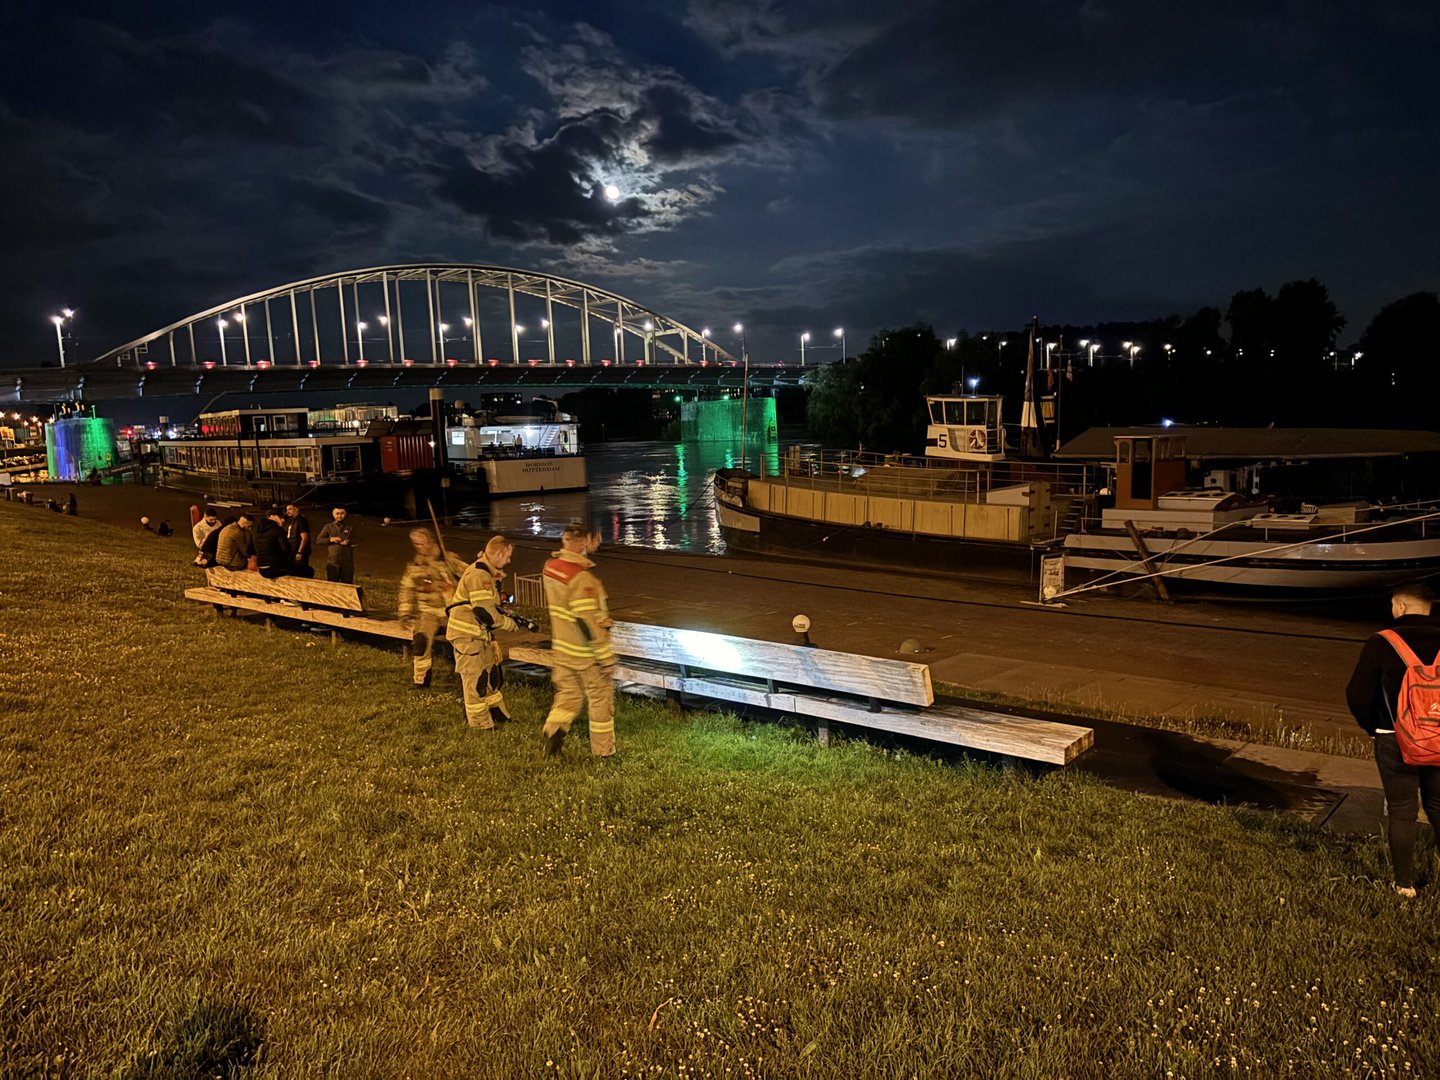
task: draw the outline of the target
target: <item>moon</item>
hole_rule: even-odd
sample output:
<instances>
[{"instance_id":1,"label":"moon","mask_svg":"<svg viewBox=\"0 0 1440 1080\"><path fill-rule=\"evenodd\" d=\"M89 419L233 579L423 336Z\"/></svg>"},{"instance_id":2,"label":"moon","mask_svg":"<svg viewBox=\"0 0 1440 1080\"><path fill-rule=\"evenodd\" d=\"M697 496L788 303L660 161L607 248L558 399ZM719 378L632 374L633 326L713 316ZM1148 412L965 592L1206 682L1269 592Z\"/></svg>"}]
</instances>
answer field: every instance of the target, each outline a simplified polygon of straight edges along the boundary
<instances>
[{"instance_id":1,"label":"moon","mask_svg":"<svg viewBox=\"0 0 1440 1080\"><path fill-rule=\"evenodd\" d=\"M607 200L613 203L618 202L621 196L620 188L613 184L607 184L604 188L604 194Z\"/></svg>"}]
</instances>

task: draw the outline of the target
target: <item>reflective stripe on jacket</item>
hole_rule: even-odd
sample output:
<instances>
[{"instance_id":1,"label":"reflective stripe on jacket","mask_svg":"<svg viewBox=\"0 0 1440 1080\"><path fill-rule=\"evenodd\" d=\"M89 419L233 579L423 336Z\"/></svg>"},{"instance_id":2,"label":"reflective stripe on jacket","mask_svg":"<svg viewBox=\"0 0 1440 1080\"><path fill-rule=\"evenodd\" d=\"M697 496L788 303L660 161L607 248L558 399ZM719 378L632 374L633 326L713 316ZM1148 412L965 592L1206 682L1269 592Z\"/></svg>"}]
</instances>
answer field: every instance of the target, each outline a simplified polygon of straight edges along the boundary
<instances>
[{"instance_id":1,"label":"reflective stripe on jacket","mask_svg":"<svg viewBox=\"0 0 1440 1080\"><path fill-rule=\"evenodd\" d=\"M478 560L465 570L458 583L449 606L448 638L453 641L458 637L489 639L494 631L514 631L518 626L510 617L499 610L498 582L504 577L503 573L494 570L482 560Z\"/></svg>"},{"instance_id":2,"label":"reflective stripe on jacket","mask_svg":"<svg viewBox=\"0 0 1440 1080\"><path fill-rule=\"evenodd\" d=\"M553 660L556 664L578 670L595 664L608 665L615 663L610 639L608 601L603 585L591 569L595 564L585 556L562 549L546 562L543 573L544 588L551 620Z\"/></svg>"}]
</instances>

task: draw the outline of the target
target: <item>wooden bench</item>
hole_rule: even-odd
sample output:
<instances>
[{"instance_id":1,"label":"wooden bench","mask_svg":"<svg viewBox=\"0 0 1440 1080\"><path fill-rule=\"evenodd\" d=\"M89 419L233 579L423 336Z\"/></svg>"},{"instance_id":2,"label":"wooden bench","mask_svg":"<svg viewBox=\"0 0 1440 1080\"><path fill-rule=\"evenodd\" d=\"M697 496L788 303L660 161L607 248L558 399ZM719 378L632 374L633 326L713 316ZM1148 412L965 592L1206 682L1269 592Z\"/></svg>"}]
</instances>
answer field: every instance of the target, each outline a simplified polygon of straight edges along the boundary
<instances>
[{"instance_id":1,"label":"wooden bench","mask_svg":"<svg viewBox=\"0 0 1440 1080\"><path fill-rule=\"evenodd\" d=\"M653 625L619 622L612 627L612 644L617 656L616 678L622 689L659 689L677 698L684 694L764 708L817 720L821 742L828 745L831 721L992 753L1008 761L1025 760L1063 766L1093 745L1093 729L951 705L935 706L929 666L921 663ZM518 645L508 650L511 661L551 667L549 649Z\"/></svg>"},{"instance_id":2,"label":"wooden bench","mask_svg":"<svg viewBox=\"0 0 1440 1080\"><path fill-rule=\"evenodd\" d=\"M206 572L207 586L186 589L185 598L211 604L217 613L246 611L263 614L268 630L278 618L331 626L332 641L337 640L339 631L343 630L410 644L412 636L399 619L365 612L363 601L363 590L357 585L292 576L270 579L255 572L208 568Z\"/></svg>"}]
</instances>

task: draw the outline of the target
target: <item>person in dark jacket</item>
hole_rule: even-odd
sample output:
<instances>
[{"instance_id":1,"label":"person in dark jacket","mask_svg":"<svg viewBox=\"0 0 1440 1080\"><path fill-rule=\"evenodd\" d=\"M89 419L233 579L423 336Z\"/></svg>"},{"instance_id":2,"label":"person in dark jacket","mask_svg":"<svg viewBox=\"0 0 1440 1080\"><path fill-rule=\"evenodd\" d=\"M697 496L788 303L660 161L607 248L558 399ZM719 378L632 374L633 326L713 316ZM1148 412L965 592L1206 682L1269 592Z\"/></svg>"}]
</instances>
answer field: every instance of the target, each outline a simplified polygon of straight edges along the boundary
<instances>
[{"instance_id":1,"label":"person in dark jacket","mask_svg":"<svg viewBox=\"0 0 1440 1080\"><path fill-rule=\"evenodd\" d=\"M286 536L291 548L292 564L292 573L297 576L309 578L314 576L311 558L313 549L310 525L306 517L301 514L299 506L288 503L285 508L285 524Z\"/></svg>"},{"instance_id":2,"label":"person in dark jacket","mask_svg":"<svg viewBox=\"0 0 1440 1080\"><path fill-rule=\"evenodd\" d=\"M259 519L254 530L252 541L258 571L263 577L274 579L292 572L292 558L290 545L287 539L283 516L278 509L272 509L269 513Z\"/></svg>"},{"instance_id":3,"label":"person in dark jacket","mask_svg":"<svg viewBox=\"0 0 1440 1080\"><path fill-rule=\"evenodd\" d=\"M1415 897L1414 851L1418 805L1422 805L1433 830L1440 834L1440 766L1412 766L1403 761L1395 733L1395 711L1406 666L1389 642L1377 634L1367 639L1346 689L1347 703L1356 721L1373 739L1375 757L1384 792L1388 839L1397 892L1403 897ZM1430 663L1440 652L1440 617L1431 614L1435 596L1429 586L1418 583L1396 587L1391 596L1392 627L1424 663Z\"/></svg>"}]
</instances>

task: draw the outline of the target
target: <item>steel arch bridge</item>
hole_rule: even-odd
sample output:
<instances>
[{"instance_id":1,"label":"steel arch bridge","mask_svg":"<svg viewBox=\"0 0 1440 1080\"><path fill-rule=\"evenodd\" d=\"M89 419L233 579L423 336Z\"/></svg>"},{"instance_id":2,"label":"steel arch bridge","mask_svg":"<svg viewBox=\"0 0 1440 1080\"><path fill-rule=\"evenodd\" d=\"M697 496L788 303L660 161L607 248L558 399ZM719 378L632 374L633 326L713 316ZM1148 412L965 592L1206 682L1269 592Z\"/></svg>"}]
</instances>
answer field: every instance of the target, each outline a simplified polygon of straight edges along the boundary
<instances>
[{"instance_id":1,"label":"steel arch bridge","mask_svg":"<svg viewBox=\"0 0 1440 1080\"><path fill-rule=\"evenodd\" d=\"M740 360L710 339L708 331L698 331L627 298L591 285L541 272L474 264L403 264L337 272L279 286L221 303L129 342L94 359L96 365L154 371L162 367L267 369L272 368L364 367L370 364L493 367L507 363L514 366L736 365ZM508 359L486 355L486 341L495 342L496 325ZM556 337L575 346L579 356L557 359ZM543 345L543 357L521 357L531 343ZM371 342L381 348L378 359L364 353ZM557 310L574 318L557 322Z\"/></svg>"}]
</instances>

